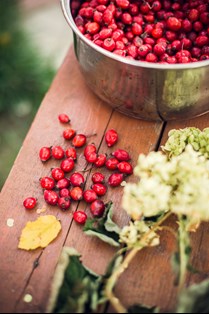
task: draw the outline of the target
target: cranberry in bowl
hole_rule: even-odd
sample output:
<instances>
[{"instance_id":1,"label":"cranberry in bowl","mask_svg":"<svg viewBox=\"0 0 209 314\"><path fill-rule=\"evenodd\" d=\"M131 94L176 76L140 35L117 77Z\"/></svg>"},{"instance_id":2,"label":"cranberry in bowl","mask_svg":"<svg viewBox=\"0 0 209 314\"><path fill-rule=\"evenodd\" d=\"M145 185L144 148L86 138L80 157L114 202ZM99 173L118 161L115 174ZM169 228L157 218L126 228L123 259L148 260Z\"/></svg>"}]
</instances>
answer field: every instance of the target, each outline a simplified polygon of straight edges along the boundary
<instances>
[{"instance_id":1,"label":"cranberry in bowl","mask_svg":"<svg viewBox=\"0 0 209 314\"><path fill-rule=\"evenodd\" d=\"M209 74L209 6L207 0L187 1L178 0L174 2L170 0L93 0L89 1L69 0L61 0L62 7L64 15L74 34L74 44L76 56L87 84L93 90L95 94L115 109L129 116L141 119L158 120L187 119L209 112L209 89L207 81Z\"/></svg>"}]
</instances>

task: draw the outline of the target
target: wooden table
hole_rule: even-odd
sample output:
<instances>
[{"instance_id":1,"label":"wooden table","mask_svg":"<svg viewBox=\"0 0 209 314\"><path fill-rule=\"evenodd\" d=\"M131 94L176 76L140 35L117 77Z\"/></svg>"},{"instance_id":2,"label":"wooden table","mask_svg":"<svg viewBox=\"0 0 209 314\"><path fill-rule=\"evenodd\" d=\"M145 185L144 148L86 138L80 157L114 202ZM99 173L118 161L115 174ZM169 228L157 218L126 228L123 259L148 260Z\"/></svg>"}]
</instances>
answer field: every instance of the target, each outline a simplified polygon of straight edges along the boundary
<instances>
[{"instance_id":1,"label":"wooden table","mask_svg":"<svg viewBox=\"0 0 209 314\"><path fill-rule=\"evenodd\" d=\"M114 111L95 96L87 87L81 75L72 50L70 50L39 110L1 193L0 206L0 226L1 230L0 247L1 256L0 261L0 312L13 313L40 313L45 311L49 295L51 283L56 265L63 246L71 246L75 248L81 253L84 264L99 273L103 273L107 265L116 250L98 240L85 236L80 226L72 221L72 213L63 213L57 208L52 208L48 206L45 214L55 214L62 222L62 231L58 238L44 250L37 250L33 252L22 251L17 249L21 232L27 221L37 219L37 211L29 212L24 210L22 203L27 196L34 195L39 199L39 208L44 204L42 191L39 186L39 178L50 173L50 168L58 164L54 160L43 165L38 158L39 149L43 146L60 144L67 148L67 143L63 139L61 134L64 127L57 120L58 114L64 112L69 113L72 121L72 126L82 133L89 134L97 133L93 140L101 152L106 152L106 146L103 140L104 131L108 128L115 128L118 132L120 137L118 147L129 150L135 165L139 153L147 153L152 150L157 150L166 139L169 130L173 128L183 128L187 126L195 126L201 128L208 127L209 115L186 121L165 123L136 120L122 115ZM115 292L123 301L125 306L140 302L151 306L156 305L161 307L163 311L170 311L175 303L175 290L173 286L173 277L170 265L170 257L175 248L175 239L168 232L164 232L160 246L140 252L133 262L131 266L120 279ZM193 240L194 253L192 260L194 266L209 273L209 228L206 224L199 229ZM121 226L127 223L128 219L121 207L122 188L110 189L105 197L106 201L111 199L115 203L114 218ZM204 276L188 275L188 283L204 279ZM31 303L24 303L23 298L26 294L30 294L34 297ZM79 158L77 169L83 169L85 163L83 158ZM86 209L85 204L81 202L78 207L74 204L72 210L81 209ZM6 221L10 218L14 219L14 228L9 228ZM90 186L89 173L86 173L87 179L87 186ZM171 219L168 224L174 224Z\"/></svg>"}]
</instances>

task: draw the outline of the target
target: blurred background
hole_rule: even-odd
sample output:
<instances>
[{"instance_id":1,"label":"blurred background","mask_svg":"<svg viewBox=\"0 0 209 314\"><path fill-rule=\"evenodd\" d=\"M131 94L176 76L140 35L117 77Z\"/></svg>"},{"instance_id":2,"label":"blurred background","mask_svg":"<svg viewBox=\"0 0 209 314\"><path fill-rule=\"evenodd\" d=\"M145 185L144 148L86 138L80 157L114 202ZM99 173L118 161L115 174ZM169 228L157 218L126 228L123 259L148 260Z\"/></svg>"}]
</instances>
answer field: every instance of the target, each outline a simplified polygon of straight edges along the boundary
<instances>
[{"instance_id":1,"label":"blurred background","mask_svg":"<svg viewBox=\"0 0 209 314\"><path fill-rule=\"evenodd\" d=\"M66 22L62 13L59 0L0 0L0 190L1 190L30 126L43 98L51 83L67 52L72 41L72 34Z\"/></svg>"}]
</instances>

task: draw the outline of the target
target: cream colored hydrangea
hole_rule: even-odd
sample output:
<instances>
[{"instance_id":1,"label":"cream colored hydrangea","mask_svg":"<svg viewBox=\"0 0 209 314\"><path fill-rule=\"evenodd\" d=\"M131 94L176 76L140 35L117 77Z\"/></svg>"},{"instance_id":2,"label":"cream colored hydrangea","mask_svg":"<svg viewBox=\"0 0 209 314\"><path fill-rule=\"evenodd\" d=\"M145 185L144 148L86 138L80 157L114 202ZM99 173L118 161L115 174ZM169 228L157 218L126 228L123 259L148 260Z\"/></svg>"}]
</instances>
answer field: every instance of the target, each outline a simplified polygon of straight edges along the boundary
<instances>
[{"instance_id":1,"label":"cream colored hydrangea","mask_svg":"<svg viewBox=\"0 0 209 314\"><path fill-rule=\"evenodd\" d=\"M127 226L125 226L122 230L120 234L120 242L125 244L130 248L137 246L145 247L148 246L154 246L159 245L159 236L146 225L144 221L135 221L134 223L132 222Z\"/></svg>"},{"instance_id":2,"label":"cream colored hydrangea","mask_svg":"<svg viewBox=\"0 0 209 314\"><path fill-rule=\"evenodd\" d=\"M209 161L203 156L194 150L191 145L187 145L185 151L180 155L169 160L164 156L162 152L151 152L147 157L143 155L139 157L139 161L135 171L140 180L135 184L127 184L124 189L123 204L124 208L133 220L138 220L142 217L149 217L158 215L169 210L178 215L186 215L192 221L209 220Z\"/></svg>"}]
</instances>

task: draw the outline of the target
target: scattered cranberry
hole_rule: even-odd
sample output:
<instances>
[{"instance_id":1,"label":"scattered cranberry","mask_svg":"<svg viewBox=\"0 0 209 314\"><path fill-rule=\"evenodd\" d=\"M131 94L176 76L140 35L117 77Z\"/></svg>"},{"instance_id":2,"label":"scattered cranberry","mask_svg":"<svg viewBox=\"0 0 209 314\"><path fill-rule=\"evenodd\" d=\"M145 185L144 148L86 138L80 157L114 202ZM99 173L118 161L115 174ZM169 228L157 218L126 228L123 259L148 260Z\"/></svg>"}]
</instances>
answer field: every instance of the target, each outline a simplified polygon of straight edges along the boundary
<instances>
[{"instance_id":1,"label":"scattered cranberry","mask_svg":"<svg viewBox=\"0 0 209 314\"><path fill-rule=\"evenodd\" d=\"M131 164L125 161L123 161L119 163L117 167L120 172L126 174L131 175L133 172L133 168Z\"/></svg>"},{"instance_id":2,"label":"scattered cranberry","mask_svg":"<svg viewBox=\"0 0 209 314\"><path fill-rule=\"evenodd\" d=\"M62 123L66 124L70 122L70 119L68 115L66 114L60 114L58 117L59 121Z\"/></svg>"},{"instance_id":3,"label":"scattered cranberry","mask_svg":"<svg viewBox=\"0 0 209 314\"><path fill-rule=\"evenodd\" d=\"M76 133L75 130L71 129L67 129L63 131L63 135L64 139L69 140L73 139L73 137L74 137Z\"/></svg>"},{"instance_id":4,"label":"scattered cranberry","mask_svg":"<svg viewBox=\"0 0 209 314\"><path fill-rule=\"evenodd\" d=\"M61 197L59 198L57 203L61 210L62 209L64 211L69 209L71 205L70 199L66 197Z\"/></svg>"},{"instance_id":5,"label":"scattered cranberry","mask_svg":"<svg viewBox=\"0 0 209 314\"><path fill-rule=\"evenodd\" d=\"M79 201L83 199L83 192L81 188L82 187L73 187L70 191L70 197L75 201Z\"/></svg>"},{"instance_id":6,"label":"scattered cranberry","mask_svg":"<svg viewBox=\"0 0 209 314\"><path fill-rule=\"evenodd\" d=\"M85 181L83 175L77 172L75 173L73 173L70 178L70 181L73 186L77 187L81 187L83 186Z\"/></svg>"},{"instance_id":7,"label":"scattered cranberry","mask_svg":"<svg viewBox=\"0 0 209 314\"><path fill-rule=\"evenodd\" d=\"M70 196L70 191L66 188L64 188L59 191L59 195L62 199L62 197L67 198L71 197Z\"/></svg>"},{"instance_id":8,"label":"scattered cranberry","mask_svg":"<svg viewBox=\"0 0 209 314\"><path fill-rule=\"evenodd\" d=\"M111 154L119 161L129 161L131 159L129 153L126 151L122 149L117 149L116 151Z\"/></svg>"},{"instance_id":9,"label":"scattered cranberry","mask_svg":"<svg viewBox=\"0 0 209 314\"><path fill-rule=\"evenodd\" d=\"M40 183L42 188L47 190L51 190L55 187L55 183L54 179L53 179L49 177L44 177L40 179Z\"/></svg>"},{"instance_id":10,"label":"scattered cranberry","mask_svg":"<svg viewBox=\"0 0 209 314\"><path fill-rule=\"evenodd\" d=\"M74 160L78 159L77 158L77 153L75 148L73 147L69 147L66 151L65 153L67 158L72 158Z\"/></svg>"},{"instance_id":11,"label":"scattered cranberry","mask_svg":"<svg viewBox=\"0 0 209 314\"><path fill-rule=\"evenodd\" d=\"M97 172L92 175L92 179L93 183L96 183L94 184L99 183L104 183L105 179L105 177L102 173L98 172Z\"/></svg>"},{"instance_id":12,"label":"scattered cranberry","mask_svg":"<svg viewBox=\"0 0 209 314\"><path fill-rule=\"evenodd\" d=\"M106 154L101 154L99 155L98 155L96 160L94 164L97 168L103 167L105 165L107 158Z\"/></svg>"},{"instance_id":13,"label":"scattered cranberry","mask_svg":"<svg viewBox=\"0 0 209 314\"><path fill-rule=\"evenodd\" d=\"M85 224L86 220L87 220L87 216L85 212L83 211L76 211L75 213L74 211L73 217L75 221L79 224Z\"/></svg>"},{"instance_id":14,"label":"scattered cranberry","mask_svg":"<svg viewBox=\"0 0 209 314\"><path fill-rule=\"evenodd\" d=\"M114 156L113 158L108 159L106 163L105 164L105 165L107 169L112 171L117 169L117 165L119 164L118 158L117 160Z\"/></svg>"},{"instance_id":15,"label":"scattered cranberry","mask_svg":"<svg viewBox=\"0 0 209 314\"><path fill-rule=\"evenodd\" d=\"M72 145L77 148L83 147L86 143L86 136L82 134L78 134L73 138Z\"/></svg>"},{"instance_id":16,"label":"scattered cranberry","mask_svg":"<svg viewBox=\"0 0 209 314\"><path fill-rule=\"evenodd\" d=\"M103 201L100 200L96 200L90 205L90 209L93 216L98 218L103 216L103 215L105 211L105 205Z\"/></svg>"},{"instance_id":17,"label":"scattered cranberry","mask_svg":"<svg viewBox=\"0 0 209 314\"><path fill-rule=\"evenodd\" d=\"M60 168L54 168L51 170L51 174L54 180L57 181L58 181L64 178L65 176L65 175L64 171Z\"/></svg>"},{"instance_id":18,"label":"scattered cranberry","mask_svg":"<svg viewBox=\"0 0 209 314\"><path fill-rule=\"evenodd\" d=\"M73 159L72 158L68 158L64 160L63 160L60 166L62 170L66 173L67 173L71 172L74 168L75 164Z\"/></svg>"},{"instance_id":19,"label":"scattered cranberry","mask_svg":"<svg viewBox=\"0 0 209 314\"><path fill-rule=\"evenodd\" d=\"M64 179L59 180L56 185L57 190L58 189L62 189L67 188L70 186L70 180L66 178L62 178Z\"/></svg>"},{"instance_id":20,"label":"scattered cranberry","mask_svg":"<svg viewBox=\"0 0 209 314\"><path fill-rule=\"evenodd\" d=\"M52 149L52 155L55 159L59 160L64 158L65 154L65 153L62 147L60 146L54 146Z\"/></svg>"},{"instance_id":21,"label":"scattered cranberry","mask_svg":"<svg viewBox=\"0 0 209 314\"><path fill-rule=\"evenodd\" d=\"M92 189L95 191L98 196L104 196L106 194L107 190L107 187L103 184L101 183L97 183L92 185Z\"/></svg>"},{"instance_id":22,"label":"scattered cranberry","mask_svg":"<svg viewBox=\"0 0 209 314\"><path fill-rule=\"evenodd\" d=\"M42 162L45 162L51 158L51 148L47 147L42 147L39 153L39 156Z\"/></svg>"},{"instance_id":23,"label":"scattered cranberry","mask_svg":"<svg viewBox=\"0 0 209 314\"><path fill-rule=\"evenodd\" d=\"M117 132L113 129L111 129L107 131L105 135L105 140L108 146L108 147L112 147L118 140L118 136Z\"/></svg>"},{"instance_id":24,"label":"scattered cranberry","mask_svg":"<svg viewBox=\"0 0 209 314\"><path fill-rule=\"evenodd\" d=\"M56 192L51 190L45 190L44 193L44 198L45 200L49 205L56 206L58 201L58 196Z\"/></svg>"},{"instance_id":25,"label":"scattered cranberry","mask_svg":"<svg viewBox=\"0 0 209 314\"><path fill-rule=\"evenodd\" d=\"M87 191L83 192L83 198L85 202L86 200L86 203L91 203L97 199L97 195L95 191L91 189L89 190L85 190Z\"/></svg>"},{"instance_id":26,"label":"scattered cranberry","mask_svg":"<svg viewBox=\"0 0 209 314\"><path fill-rule=\"evenodd\" d=\"M122 173L115 173L111 175L108 180L108 184L113 187L116 187L120 185L124 179L124 174Z\"/></svg>"},{"instance_id":27,"label":"scattered cranberry","mask_svg":"<svg viewBox=\"0 0 209 314\"><path fill-rule=\"evenodd\" d=\"M36 204L37 204L37 200L36 199L32 197L29 197L24 200L23 205L25 208L26 209L30 210L35 208Z\"/></svg>"}]
</instances>

